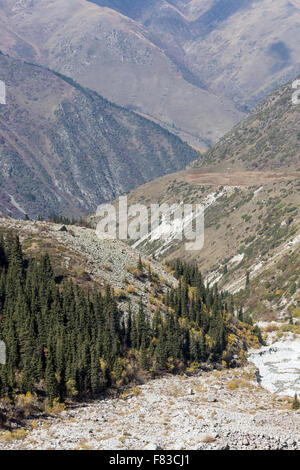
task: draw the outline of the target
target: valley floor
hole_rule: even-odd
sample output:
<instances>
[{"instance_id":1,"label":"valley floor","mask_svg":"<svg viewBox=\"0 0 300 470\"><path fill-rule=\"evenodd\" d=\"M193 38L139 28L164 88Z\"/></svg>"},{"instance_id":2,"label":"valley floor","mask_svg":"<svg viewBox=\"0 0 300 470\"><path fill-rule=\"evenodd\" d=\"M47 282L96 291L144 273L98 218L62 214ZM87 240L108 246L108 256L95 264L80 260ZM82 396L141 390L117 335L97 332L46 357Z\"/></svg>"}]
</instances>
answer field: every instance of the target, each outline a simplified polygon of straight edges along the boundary
<instances>
[{"instance_id":1,"label":"valley floor","mask_svg":"<svg viewBox=\"0 0 300 470\"><path fill-rule=\"evenodd\" d=\"M168 376L152 381L131 390L120 398L101 400L80 407L63 411L60 415L36 422L28 427L27 434L23 440L12 440L6 435L0 435L0 449L79 449L144 450L197 449L264 449L300 449L300 412L291 410L291 399L273 395L256 384L255 366L249 365L243 369L207 372L197 376Z\"/></svg>"}]
</instances>

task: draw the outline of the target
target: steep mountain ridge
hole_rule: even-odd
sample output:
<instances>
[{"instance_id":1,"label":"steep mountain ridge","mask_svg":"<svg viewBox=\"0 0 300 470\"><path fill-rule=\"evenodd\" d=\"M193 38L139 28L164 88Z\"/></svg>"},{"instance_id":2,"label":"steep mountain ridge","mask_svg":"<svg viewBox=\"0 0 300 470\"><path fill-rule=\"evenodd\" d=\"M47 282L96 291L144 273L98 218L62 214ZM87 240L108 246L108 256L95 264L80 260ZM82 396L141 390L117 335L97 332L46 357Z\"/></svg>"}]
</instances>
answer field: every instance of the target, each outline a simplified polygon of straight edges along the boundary
<instances>
[{"instance_id":1,"label":"steep mountain ridge","mask_svg":"<svg viewBox=\"0 0 300 470\"><path fill-rule=\"evenodd\" d=\"M154 123L132 112L113 105L94 92L84 89L71 80L42 67L23 62L2 54L0 58L1 78L6 83L7 93L7 104L0 107L0 121L1 199L0 208L5 212L9 208L11 214L20 215L25 212L32 216L48 216L53 213L79 215L94 210L98 205L135 186L162 173L167 173L176 168L180 169L199 154L179 139Z\"/></svg>"},{"instance_id":2,"label":"steep mountain ridge","mask_svg":"<svg viewBox=\"0 0 300 470\"><path fill-rule=\"evenodd\" d=\"M152 281L146 276L142 279L135 275L134 270L137 266L139 261L139 252L129 247L121 241L99 240L94 230L83 227L70 225L64 226L48 222L30 221L22 221L9 218L0 218L0 232L5 234L10 232L18 235L23 246L25 255L34 258L38 257L41 253L48 254L51 259L56 279L60 281L65 280L71 280L76 284L86 289L92 290L96 288L103 292L108 285L114 289L120 309L127 312L129 301L134 314L138 311L140 299L142 300L147 313L152 315L154 307L149 300L155 286L159 294L165 294L171 286L177 288L178 280L173 276L159 263L154 260L142 259L145 264L149 265L153 275Z\"/></svg>"}]
</instances>

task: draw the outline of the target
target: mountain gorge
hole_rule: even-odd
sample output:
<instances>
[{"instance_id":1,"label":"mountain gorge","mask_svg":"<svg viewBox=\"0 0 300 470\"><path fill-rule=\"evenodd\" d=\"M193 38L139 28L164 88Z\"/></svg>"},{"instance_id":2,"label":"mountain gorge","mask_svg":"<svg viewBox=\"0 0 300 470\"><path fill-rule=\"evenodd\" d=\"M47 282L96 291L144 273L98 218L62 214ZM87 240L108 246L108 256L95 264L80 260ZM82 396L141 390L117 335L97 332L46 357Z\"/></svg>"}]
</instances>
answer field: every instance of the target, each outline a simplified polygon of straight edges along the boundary
<instances>
[{"instance_id":1,"label":"mountain gorge","mask_svg":"<svg viewBox=\"0 0 300 470\"><path fill-rule=\"evenodd\" d=\"M0 365L0 449L5 450L28 449L117 450L155 450L168 449L230 450L297 449L299 445L299 415L293 408L293 398L269 394L257 381L258 369L246 361L247 348L257 348L263 340L260 331L248 318L242 319L236 315L232 296L204 284L202 276L196 268L176 261L163 268L158 262L139 256L138 252L120 242L98 240L93 230L75 226L62 227L51 223L0 219L1 287L2 317L0 334L8 346L7 366ZM275 349L254 350L258 357ZM21 274L27 281L20 287L19 282ZM6 399L14 391L14 399ZM11 295L18 287L18 296ZM292 429L292 439L287 433Z\"/></svg>"},{"instance_id":2,"label":"mountain gorge","mask_svg":"<svg viewBox=\"0 0 300 470\"><path fill-rule=\"evenodd\" d=\"M97 205L152 178L183 167L189 162L197 157L198 153L179 139L154 123L132 112L113 105L94 92L85 89L65 77L40 66L36 66L1 54L0 59L1 78L5 81L7 89L7 104L0 107L0 129L1 193L0 208L5 213L19 216L25 213L35 217L39 215L48 216L55 212L77 216L95 210Z\"/></svg>"}]
</instances>

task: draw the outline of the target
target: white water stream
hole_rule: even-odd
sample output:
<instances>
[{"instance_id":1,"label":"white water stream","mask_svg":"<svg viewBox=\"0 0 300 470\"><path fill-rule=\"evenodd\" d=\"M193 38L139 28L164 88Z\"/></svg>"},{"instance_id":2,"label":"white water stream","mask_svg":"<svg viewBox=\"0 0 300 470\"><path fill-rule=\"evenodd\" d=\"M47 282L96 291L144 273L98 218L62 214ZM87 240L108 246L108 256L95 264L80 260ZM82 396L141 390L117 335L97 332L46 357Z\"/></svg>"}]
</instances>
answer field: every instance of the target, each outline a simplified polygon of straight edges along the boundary
<instances>
[{"instance_id":1,"label":"white water stream","mask_svg":"<svg viewBox=\"0 0 300 470\"><path fill-rule=\"evenodd\" d=\"M250 362L252 362L259 370L259 379L262 386L263 387L273 393L283 396L290 396L292 397L297 393L300 399L300 337L294 340L278 341L270 346L266 346L257 351L252 350L248 357Z\"/></svg>"}]
</instances>

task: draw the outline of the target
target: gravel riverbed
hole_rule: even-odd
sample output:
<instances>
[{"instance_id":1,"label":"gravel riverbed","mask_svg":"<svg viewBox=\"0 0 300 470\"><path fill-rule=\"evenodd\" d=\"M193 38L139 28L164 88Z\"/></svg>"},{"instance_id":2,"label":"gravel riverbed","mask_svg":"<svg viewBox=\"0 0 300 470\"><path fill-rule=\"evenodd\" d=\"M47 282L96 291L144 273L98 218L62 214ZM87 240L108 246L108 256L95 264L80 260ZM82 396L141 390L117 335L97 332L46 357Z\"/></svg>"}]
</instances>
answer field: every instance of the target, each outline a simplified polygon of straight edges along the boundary
<instances>
[{"instance_id":1,"label":"gravel riverbed","mask_svg":"<svg viewBox=\"0 0 300 470\"><path fill-rule=\"evenodd\" d=\"M150 450L193 449L237 449L254 450L283 449L300 450L300 412L291 410L290 399L279 397L268 392L257 383L254 366L250 365L241 369L209 372L190 377L186 376L168 376L154 380L128 391L122 397L95 401L72 409L67 409L59 415L35 422L35 430L30 424L24 440L11 440L0 435L0 449L96 449L127 450L146 449Z\"/></svg>"}]
</instances>

